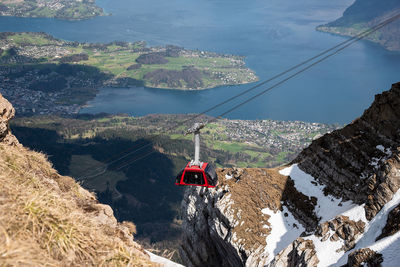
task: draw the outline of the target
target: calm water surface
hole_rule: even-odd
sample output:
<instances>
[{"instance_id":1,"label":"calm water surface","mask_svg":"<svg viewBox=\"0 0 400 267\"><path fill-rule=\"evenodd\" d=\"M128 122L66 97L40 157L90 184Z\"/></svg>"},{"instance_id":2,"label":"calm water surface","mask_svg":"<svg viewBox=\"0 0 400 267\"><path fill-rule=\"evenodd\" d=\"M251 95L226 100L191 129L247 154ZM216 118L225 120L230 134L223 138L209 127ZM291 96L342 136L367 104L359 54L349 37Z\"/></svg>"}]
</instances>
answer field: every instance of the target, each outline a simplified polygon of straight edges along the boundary
<instances>
[{"instance_id":1,"label":"calm water surface","mask_svg":"<svg viewBox=\"0 0 400 267\"><path fill-rule=\"evenodd\" d=\"M175 44L192 49L208 50L223 53L237 54L246 56L246 63L264 80L346 39L345 38L315 31L315 27L339 17L352 0L323 1L317 0L254 0L250 1L234 0L173 0L169 1L161 0L140 1L136 0L102 0L97 3L113 15L76 22L48 19L0 18L0 31L43 31L62 39L92 42L108 42L116 40L129 41L145 40L151 45ZM228 118L294 120L346 123L361 115L373 100L374 95L390 88L391 84L400 80L400 53L386 51L378 46L366 41L361 41L341 53L228 115ZM132 88L103 88L98 96L81 112L101 112L118 113L122 112L137 116L152 113L193 113L200 112L230 96L248 88L252 85L222 87L201 91L187 91L165 90L138 87ZM230 108L235 102L209 114L216 115Z\"/></svg>"}]
</instances>

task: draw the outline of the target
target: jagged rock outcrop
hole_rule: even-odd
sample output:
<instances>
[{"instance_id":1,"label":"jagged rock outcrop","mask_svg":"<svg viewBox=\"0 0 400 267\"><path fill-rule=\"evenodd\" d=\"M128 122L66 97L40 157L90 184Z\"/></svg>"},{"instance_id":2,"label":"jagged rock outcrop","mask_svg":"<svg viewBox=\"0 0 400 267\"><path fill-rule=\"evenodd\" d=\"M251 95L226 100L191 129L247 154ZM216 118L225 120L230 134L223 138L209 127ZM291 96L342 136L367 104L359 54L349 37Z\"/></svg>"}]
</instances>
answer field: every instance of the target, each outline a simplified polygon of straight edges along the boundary
<instances>
[{"instance_id":1,"label":"jagged rock outcrop","mask_svg":"<svg viewBox=\"0 0 400 267\"><path fill-rule=\"evenodd\" d=\"M351 267L366 266L371 267L382 266L380 265L383 261L382 254L377 253L369 248L364 248L366 249L360 249L355 251L350 254L348 258L348 262L345 267Z\"/></svg>"},{"instance_id":2,"label":"jagged rock outcrop","mask_svg":"<svg viewBox=\"0 0 400 267\"><path fill-rule=\"evenodd\" d=\"M268 216L261 212L262 208L269 207L274 210L280 209L281 192L284 190L285 182L277 172L266 172L266 169L225 169L218 171L220 185L218 190L197 187L186 189L182 204L184 221L183 223L184 235L181 253L185 265L190 266L263 266L268 254L263 251L266 244L265 238L269 232L268 228L264 227L267 223ZM264 184L263 180L271 180L275 183ZM257 195L257 198L248 198L252 195Z\"/></svg>"},{"instance_id":3,"label":"jagged rock outcrop","mask_svg":"<svg viewBox=\"0 0 400 267\"><path fill-rule=\"evenodd\" d=\"M321 237L322 242L329 238L332 241L336 241L340 238L344 241L344 245L339 250L347 251L354 248L355 243L356 239L360 236L360 234L364 232L365 223L360 220L356 222L351 220L345 216L337 216L332 220L325 222L321 223L318 227L316 232L316 236Z\"/></svg>"},{"instance_id":4,"label":"jagged rock outcrop","mask_svg":"<svg viewBox=\"0 0 400 267\"><path fill-rule=\"evenodd\" d=\"M187 266L263 266L268 262L268 257L273 257L264 249L267 245L266 237L271 233L271 226L268 220L270 216L263 211L264 208L287 215L286 211L293 208L293 216L301 221L290 226L301 233L302 225L310 229L317 224L317 217L314 211L313 199L296 190L294 183L289 177L279 174L278 169L251 169L229 168L218 170L219 186L217 190L197 187L186 189L182 206L184 220L183 224L184 234L181 256Z\"/></svg>"},{"instance_id":5,"label":"jagged rock outcrop","mask_svg":"<svg viewBox=\"0 0 400 267\"><path fill-rule=\"evenodd\" d=\"M275 258L271 263L270 267L283 267L290 266L288 267L301 266L316 266L319 261L315 251L314 243L310 240L305 240L302 238L298 238L292 243L278 254Z\"/></svg>"},{"instance_id":6,"label":"jagged rock outcrop","mask_svg":"<svg viewBox=\"0 0 400 267\"><path fill-rule=\"evenodd\" d=\"M15 110L9 102L0 94L0 142L2 142L11 145L19 145L19 143L15 136L11 134L11 133L9 125L9 120L13 118L15 114Z\"/></svg>"},{"instance_id":7,"label":"jagged rock outcrop","mask_svg":"<svg viewBox=\"0 0 400 267\"><path fill-rule=\"evenodd\" d=\"M372 219L382 207L400 187L399 171L400 167L400 83L397 83L388 91L376 96L373 105L365 111L363 115L342 129L335 131L316 140L307 148L303 150L294 162L299 163L300 169L310 174L322 184L326 186L325 192L359 204L366 203L366 214L368 219Z\"/></svg>"},{"instance_id":8,"label":"jagged rock outcrop","mask_svg":"<svg viewBox=\"0 0 400 267\"><path fill-rule=\"evenodd\" d=\"M387 221L385 226L382 230L382 233L378 236L377 240L380 240L386 237L393 235L398 232L400 231L400 205L399 205L396 207L389 213Z\"/></svg>"},{"instance_id":9,"label":"jagged rock outcrop","mask_svg":"<svg viewBox=\"0 0 400 267\"><path fill-rule=\"evenodd\" d=\"M376 96L373 104L362 116L343 128L317 139L290 164L281 168L273 169L218 169L219 185L216 189L194 188L187 188L182 204L184 237L181 252L184 262L189 266L325 266L333 264L352 266L358 266L363 262L373 266L385 260L384 255L366 248L374 246L376 242L400 242L398 221L400 194L400 83L392 85L391 90ZM394 236L392 240L384 239Z\"/></svg>"},{"instance_id":10,"label":"jagged rock outcrop","mask_svg":"<svg viewBox=\"0 0 400 267\"><path fill-rule=\"evenodd\" d=\"M232 210L225 210L229 209L226 205L229 199L223 199L226 201L220 201L215 207L215 200L223 198L224 190L214 191L210 191L205 188L196 188L185 192L185 199L187 208L184 216L186 216L184 228L194 230L192 235L187 235L183 240L184 244L180 254L187 266L242 266L243 261L240 244L235 244L232 238L232 234L231 230L232 226L235 222ZM224 211L232 215L230 218L225 217ZM213 228L208 228L211 224Z\"/></svg>"}]
</instances>

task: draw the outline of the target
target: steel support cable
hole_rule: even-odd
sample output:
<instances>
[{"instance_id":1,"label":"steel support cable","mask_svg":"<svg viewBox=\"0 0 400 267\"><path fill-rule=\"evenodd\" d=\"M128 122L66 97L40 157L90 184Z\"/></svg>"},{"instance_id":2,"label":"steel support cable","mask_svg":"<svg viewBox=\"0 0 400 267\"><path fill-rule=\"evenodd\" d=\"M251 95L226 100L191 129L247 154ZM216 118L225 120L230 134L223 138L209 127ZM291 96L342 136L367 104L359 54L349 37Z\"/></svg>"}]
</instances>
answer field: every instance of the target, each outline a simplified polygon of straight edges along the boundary
<instances>
[{"instance_id":1,"label":"steel support cable","mask_svg":"<svg viewBox=\"0 0 400 267\"><path fill-rule=\"evenodd\" d=\"M260 96L275 88L289 80L295 77L309 69L334 55L335 55L342 51L346 48L348 47L359 40L360 40L364 37L359 37L361 38L357 39L343 47L328 55L311 64L308 66L293 74L281 81L277 83L246 100L236 105L225 112L221 114L216 118L207 123L210 123L218 119L218 117L221 117L244 105L250 102Z\"/></svg>"},{"instance_id":2,"label":"steel support cable","mask_svg":"<svg viewBox=\"0 0 400 267\"><path fill-rule=\"evenodd\" d=\"M121 170L125 167L130 165L134 162L138 161L156 152L157 151L153 150L152 151L142 154L142 156L135 157L133 160L129 161L123 163L115 169L111 170L113 171L117 171ZM108 167L106 165L105 167L103 166L101 171L95 174L89 176L83 177L86 179L82 180L78 180L83 184L85 184L93 180L99 176L105 173L106 173Z\"/></svg>"},{"instance_id":3,"label":"steel support cable","mask_svg":"<svg viewBox=\"0 0 400 267\"><path fill-rule=\"evenodd\" d=\"M291 79L302 73L332 56L337 54L354 43L375 32L385 26L400 18L400 13L386 20L339 44L322 52L317 55L294 66L285 71L278 74L273 77L254 86L222 102L210 108L203 112L196 115L177 124L163 132L150 138L151 139L160 136L164 133L180 126L189 121L199 117L210 111L235 99L263 85L292 71L297 68L310 62L333 50L338 49L332 53L316 61L304 68L281 81L271 86L257 94L227 110L216 117L212 120L208 121L207 125L217 120L221 117L246 104ZM151 151L144 156L133 160L115 169L119 170L134 163L135 162L157 151ZM151 142L139 148L116 160L111 163L107 164L107 166L125 157L143 149L143 148L151 145Z\"/></svg>"},{"instance_id":4,"label":"steel support cable","mask_svg":"<svg viewBox=\"0 0 400 267\"><path fill-rule=\"evenodd\" d=\"M83 174L88 174L90 169L92 171L90 172L95 172L95 171L104 169L107 170L107 169L110 165L119 161L141 150L146 147L148 147L151 143L149 142L148 144L139 146L140 145L136 145L134 146L129 148L123 152L118 154L118 156L124 154L125 152L129 152L124 155L109 162L106 161L110 161L109 160L116 157L117 156L114 156L105 161L105 166L101 166L96 168L92 170L91 169L93 167L86 168L83 172L82 170L83 175L79 179L79 180L83 180L82 179L91 177L94 175L90 175L88 176ZM133 148L136 148L137 146L138 148L132 151ZM151 140L154 136L150 138Z\"/></svg>"},{"instance_id":5,"label":"steel support cable","mask_svg":"<svg viewBox=\"0 0 400 267\"><path fill-rule=\"evenodd\" d=\"M296 65L278 74L243 91L215 105L200 113L196 114L185 120L176 124L165 130L165 131L150 138L150 140L178 127L183 125L188 122L193 120L221 106L230 102L235 99L240 97L267 83L276 79L302 66L331 51L345 44L350 42L355 39L359 36L368 32L374 28L371 28L359 34L336 45ZM136 145L125 150L109 158L105 162L107 167L108 166L139 151L144 147L150 146L151 143L141 146ZM89 167L82 171L86 173L93 167ZM105 167L99 167L91 171L103 169ZM117 157L129 151L130 152L121 157ZM383 23L383 22L373 27L377 27ZM131 150L135 148L135 150Z\"/></svg>"},{"instance_id":6,"label":"steel support cable","mask_svg":"<svg viewBox=\"0 0 400 267\"><path fill-rule=\"evenodd\" d=\"M359 36L371 30L372 29L368 29L361 33L334 46L294 66L278 74L243 91L207 109L200 113L196 114L185 120L172 126L163 132L150 138L150 139L155 138L171 130L183 125L188 122L193 120L221 106L230 102L235 99L248 93L261 86L282 76L298 68L331 51L355 39ZM118 154L111 157L105 161L108 166L130 155L142 150L142 146L133 146L123 151ZM85 173L92 168L90 166L82 172ZM118 158L117 157L129 151L130 152L123 156ZM99 170L105 167L99 167L93 170ZM131 151L129 150L139 147L135 150ZM150 143L143 146L150 146ZM375 27L380 26L376 25Z\"/></svg>"},{"instance_id":7,"label":"steel support cable","mask_svg":"<svg viewBox=\"0 0 400 267\"><path fill-rule=\"evenodd\" d=\"M338 49L332 53L318 60L297 72L293 74L281 81L271 86L257 94L227 110L216 117L212 120L208 121L206 125L207 125L217 120L221 117L246 104L250 102L256 98L268 92L289 80L295 77L316 65L335 55L339 53L356 42L371 34L376 31L390 23L400 18L400 14L398 14L373 27L354 38L348 40L352 40L344 46ZM141 159L157 151L152 151L142 157L141 157L123 165L117 168L117 170L123 169L123 168L128 166ZM264 133L258 132L262 134Z\"/></svg>"}]
</instances>

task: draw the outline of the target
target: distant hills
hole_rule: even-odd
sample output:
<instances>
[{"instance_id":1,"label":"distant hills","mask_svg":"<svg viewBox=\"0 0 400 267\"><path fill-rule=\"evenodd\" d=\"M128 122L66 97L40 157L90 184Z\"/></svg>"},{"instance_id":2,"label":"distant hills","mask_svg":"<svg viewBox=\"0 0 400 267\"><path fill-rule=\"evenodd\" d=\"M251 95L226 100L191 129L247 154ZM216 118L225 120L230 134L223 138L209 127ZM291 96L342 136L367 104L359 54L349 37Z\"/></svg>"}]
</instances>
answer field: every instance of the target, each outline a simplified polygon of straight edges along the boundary
<instances>
[{"instance_id":1,"label":"distant hills","mask_svg":"<svg viewBox=\"0 0 400 267\"><path fill-rule=\"evenodd\" d=\"M317 30L341 35L348 36L354 36L363 31L395 15L400 13L400 0L388 0L384 1L374 0L356 0L350 7L345 10L342 17L334 21L324 25L318 26ZM368 40L378 43L389 50L400 51L400 21L395 21L367 37Z\"/></svg>"}]
</instances>

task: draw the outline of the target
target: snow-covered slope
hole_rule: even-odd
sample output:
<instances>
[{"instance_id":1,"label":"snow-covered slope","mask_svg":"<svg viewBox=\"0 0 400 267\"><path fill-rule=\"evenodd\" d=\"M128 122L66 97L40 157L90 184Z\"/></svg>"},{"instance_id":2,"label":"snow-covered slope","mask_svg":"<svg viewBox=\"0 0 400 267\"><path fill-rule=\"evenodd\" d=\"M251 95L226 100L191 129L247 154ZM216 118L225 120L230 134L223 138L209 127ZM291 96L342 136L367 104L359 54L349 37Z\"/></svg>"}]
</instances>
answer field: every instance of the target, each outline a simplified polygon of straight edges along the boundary
<instances>
[{"instance_id":1,"label":"snow-covered slope","mask_svg":"<svg viewBox=\"0 0 400 267\"><path fill-rule=\"evenodd\" d=\"M394 84L392 89L377 96L369 109L361 117L342 129L335 131L316 140L307 148L289 165L275 169L219 169L219 187L215 189L197 188L187 188L182 204L184 235L181 254L186 266L360 266L364 264L368 266L399 266L400 256L397 249L400 245L400 84Z\"/></svg>"},{"instance_id":2,"label":"snow-covered slope","mask_svg":"<svg viewBox=\"0 0 400 267\"><path fill-rule=\"evenodd\" d=\"M317 185L314 178L300 170L296 164L284 169L279 172L285 175L289 175L295 182L298 189L310 197L317 197L316 213L320 216L320 227L326 228L324 230L320 229L313 234L303 236L302 240L310 240L314 246L313 251L318 259L318 266L342 266L348 263L348 257L352 252L363 249L368 248L382 255L383 266L399 266L399 262L400 258L396 249L400 244L400 233L378 240L386 223L390 212L400 204L400 191L399 189L371 221L366 220L364 205L358 205L348 201L344 202L329 195L323 195L323 186ZM340 218L348 221L343 226L342 235L335 233L339 228L336 223L335 219ZM284 265L289 262L282 261L282 253L277 256L273 265L280 261ZM346 244L346 235L350 235L353 233L351 245ZM352 228L358 223L359 227L358 232ZM282 226L278 223L279 224L271 226L278 228ZM350 221L357 223L352 225Z\"/></svg>"},{"instance_id":3,"label":"snow-covered slope","mask_svg":"<svg viewBox=\"0 0 400 267\"><path fill-rule=\"evenodd\" d=\"M146 250L146 252L150 257L150 261L158 264L162 267L184 267L183 265L176 263L170 260L152 253Z\"/></svg>"}]
</instances>

